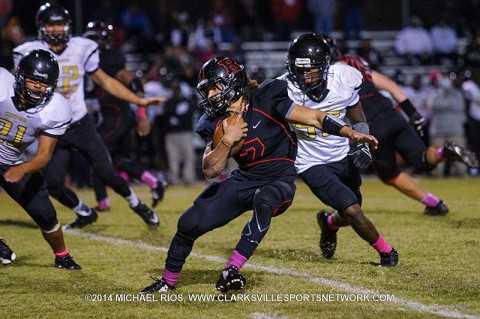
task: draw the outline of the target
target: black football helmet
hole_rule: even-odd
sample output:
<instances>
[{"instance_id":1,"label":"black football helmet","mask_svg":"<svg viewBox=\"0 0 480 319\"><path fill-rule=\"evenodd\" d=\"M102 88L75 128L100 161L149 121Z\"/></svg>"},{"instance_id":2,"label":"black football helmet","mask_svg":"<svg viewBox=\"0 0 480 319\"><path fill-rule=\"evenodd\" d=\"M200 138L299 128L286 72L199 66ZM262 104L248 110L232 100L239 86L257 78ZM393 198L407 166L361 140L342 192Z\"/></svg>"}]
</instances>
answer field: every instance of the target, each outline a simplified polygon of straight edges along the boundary
<instances>
[{"instance_id":1,"label":"black football helmet","mask_svg":"<svg viewBox=\"0 0 480 319\"><path fill-rule=\"evenodd\" d=\"M341 58L342 54L338 48L334 39L327 35L323 34L319 36L323 39L323 41L329 46L330 50L331 60L333 62L339 61Z\"/></svg>"},{"instance_id":2,"label":"black football helmet","mask_svg":"<svg viewBox=\"0 0 480 319\"><path fill-rule=\"evenodd\" d=\"M66 44L69 40L72 34L72 23L69 12L60 5L47 3L40 7L36 14L35 20L38 33L38 39L45 41L49 44L57 45L60 44ZM46 26L50 24L60 24L64 25L64 30L61 32L46 32Z\"/></svg>"},{"instance_id":3,"label":"black football helmet","mask_svg":"<svg viewBox=\"0 0 480 319\"><path fill-rule=\"evenodd\" d=\"M328 71L330 64L330 48L320 36L313 33L306 33L296 38L290 46L286 63L286 67L291 81L297 87L311 99L317 102L321 101L322 95L325 91Z\"/></svg>"},{"instance_id":4,"label":"black football helmet","mask_svg":"<svg viewBox=\"0 0 480 319\"><path fill-rule=\"evenodd\" d=\"M17 67L14 88L16 98L20 101L25 101L25 108L35 108L43 105L49 102L53 95L57 82L59 74L59 68L58 63L52 54L47 51L41 49L37 49L28 52L22 57ZM37 80L48 85L45 92L31 90L26 87L25 82L26 78Z\"/></svg>"},{"instance_id":5,"label":"black football helmet","mask_svg":"<svg viewBox=\"0 0 480 319\"><path fill-rule=\"evenodd\" d=\"M83 35L83 37L88 38L98 43L100 49L110 49L112 44L113 34L113 25L109 24L102 21L92 21L87 24L86 30Z\"/></svg>"},{"instance_id":6,"label":"black football helmet","mask_svg":"<svg viewBox=\"0 0 480 319\"><path fill-rule=\"evenodd\" d=\"M202 67L199 73L199 82L197 86L197 92L202 96L203 100L199 102L200 106L209 117L213 118L224 114L228 107L242 96L247 85L247 76L244 66L234 59L227 57L216 57L206 62ZM208 92L215 87L219 88L220 92L214 96L208 97Z\"/></svg>"}]
</instances>

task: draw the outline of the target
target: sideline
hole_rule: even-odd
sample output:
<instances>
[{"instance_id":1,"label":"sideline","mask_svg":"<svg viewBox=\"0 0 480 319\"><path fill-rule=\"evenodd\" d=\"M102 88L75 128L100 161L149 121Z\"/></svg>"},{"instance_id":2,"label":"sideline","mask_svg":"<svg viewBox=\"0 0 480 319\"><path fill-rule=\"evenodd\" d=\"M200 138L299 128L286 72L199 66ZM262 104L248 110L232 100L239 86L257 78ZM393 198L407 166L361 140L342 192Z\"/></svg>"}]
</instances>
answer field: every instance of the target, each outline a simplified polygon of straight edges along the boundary
<instances>
[{"instance_id":1,"label":"sideline","mask_svg":"<svg viewBox=\"0 0 480 319\"><path fill-rule=\"evenodd\" d=\"M355 286L342 282L330 280L322 277L318 277L288 269L269 267L258 264L248 263L244 267L279 275L284 275L299 278L348 292L354 294L375 295L380 295L379 292ZM450 318L480 319L478 316L460 313L449 307L435 305L431 306L423 304L419 302L401 298L395 296L393 303L403 307L398 310L411 310L424 313L428 313ZM64 233L74 236L81 237L106 242L118 246L125 246L158 251L167 252L168 248L149 244L141 242L106 236L85 232L81 232L73 230L69 230ZM226 258L210 255L204 255L191 252L190 256L216 262L223 263L227 262Z\"/></svg>"}]
</instances>

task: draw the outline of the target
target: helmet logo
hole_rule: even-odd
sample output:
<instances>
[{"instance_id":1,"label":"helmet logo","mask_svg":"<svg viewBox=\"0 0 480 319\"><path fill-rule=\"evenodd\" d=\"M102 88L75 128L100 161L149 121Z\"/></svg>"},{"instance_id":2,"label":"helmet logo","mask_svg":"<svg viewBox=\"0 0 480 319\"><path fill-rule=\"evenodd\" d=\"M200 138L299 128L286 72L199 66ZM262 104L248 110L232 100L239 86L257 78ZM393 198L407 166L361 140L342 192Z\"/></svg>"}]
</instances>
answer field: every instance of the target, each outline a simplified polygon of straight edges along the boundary
<instances>
[{"instance_id":1,"label":"helmet logo","mask_svg":"<svg viewBox=\"0 0 480 319\"><path fill-rule=\"evenodd\" d=\"M295 65L296 67L305 68L311 68L312 66L311 59L309 58L296 58L295 61Z\"/></svg>"},{"instance_id":2,"label":"helmet logo","mask_svg":"<svg viewBox=\"0 0 480 319\"><path fill-rule=\"evenodd\" d=\"M243 67L237 64L236 61L235 61L231 59L228 58L221 60L217 63L222 66L226 69L227 74L230 75L229 69L230 69L235 73L239 72L239 71L243 70Z\"/></svg>"},{"instance_id":3,"label":"helmet logo","mask_svg":"<svg viewBox=\"0 0 480 319\"><path fill-rule=\"evenodd\" d=\"M39 77L44 79L48 79L48 75L44 73L41 73L36 70L34 70L33 74L35 77Z\"/></svg>"}]
</instances>

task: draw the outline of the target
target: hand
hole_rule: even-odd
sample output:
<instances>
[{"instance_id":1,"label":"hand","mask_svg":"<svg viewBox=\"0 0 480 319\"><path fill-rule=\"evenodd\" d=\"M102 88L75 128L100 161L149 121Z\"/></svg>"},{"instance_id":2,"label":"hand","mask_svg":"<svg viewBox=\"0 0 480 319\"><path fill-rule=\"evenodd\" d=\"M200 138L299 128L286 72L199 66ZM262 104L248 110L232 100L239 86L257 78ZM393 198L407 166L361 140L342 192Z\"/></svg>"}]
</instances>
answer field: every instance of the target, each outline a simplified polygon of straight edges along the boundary
<instances>
[{"instance_id":1,"label":"hand","mask_svg":"<svg viewBox=\"0 0 480 319\"><path fill-rule=\"evenodd\" d=\"M354 163L357 168L362 170L368 168L372 161L372 156L370 152L368 144L364 143L361 143L351 147L349 155L353 157Z\"/></svg>"},{"instance_id":2,"label":"hand","mask_svg":"<svg viewBox=\"0 0 480 319\"><path fill-rule=\"evenodd\" d=\"M11 183L15 183L19 181L23 178L26 173L25 169L20 165L16 165L18 166L13 166L8 169L4 174L3 176L6 181Z\"/></svg>"},{"instance_id":3,"label":"hand","mask_svg":"<svg viewBox=\"0 0 480 319\"><path fill-rule=\"evenodd\" d=\"M138 105L145 106L153 105L163 103L167 101L167 99L162 97L151 97L149 98L140 98L140 103L139 101Z\"/></svg>"},{"instance_id":4,"label":"hand","mask_svg":"<svg viewBox=\"0 0 480 319\"><path fill-rule=\"evenodd\" d=\"M409 120L411 125L413 126L419 136L422 137L424 136L424 131L425 119L417 112L413 112L415 113L412 113Z\"/></svg>"},{"instance_id":5,"label":"hand","mask_svg":"<svg viewBox=\"0 0 480 319\"><path fill-rule=\"evenodd\" d=\"M222 122L224 135L223 134L222 143L226 145L231 147L241 140L247 136L248 128L247 129L248 124L243 121L237 120L230 124L227 123L227 119ZM238 118L242 118L241 114L235 115Z\"/></svg>"},{"instance_id":6,"label":"hand","mask_svg":"<svg viewBox=\"0 0 480 319\"><path fill-rule=\"evenodd\" d=\"M145 136L151 133L151 125L149 120L147 119L149 118L142 117L138 117L137 122L137 132L139 135L140 136Z\"/></svg>"}]
</instances>

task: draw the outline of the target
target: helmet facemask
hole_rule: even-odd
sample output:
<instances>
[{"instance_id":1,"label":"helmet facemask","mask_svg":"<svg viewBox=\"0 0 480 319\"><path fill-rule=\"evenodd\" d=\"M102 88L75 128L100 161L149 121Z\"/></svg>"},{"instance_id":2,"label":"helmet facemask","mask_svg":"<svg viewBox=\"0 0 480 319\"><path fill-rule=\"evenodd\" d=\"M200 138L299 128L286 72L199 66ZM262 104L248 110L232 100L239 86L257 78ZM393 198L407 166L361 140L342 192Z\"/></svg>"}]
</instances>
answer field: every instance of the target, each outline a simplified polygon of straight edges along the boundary
<instances>
[{"instance_id":1,"label":"helmet facemask","mask_svg":"<svg viewBox=\"0 0 480 319\"><path fill-rule=\"evenodd\" d=\"M56 81L52 81L44 78L45 77L36 76L31 74L27 74L23 71L19 70L16 76L15 91L17 98L23 101L26 109L36 108L44 105L49 102L53 95L56 85ZM27 88L26 82L27 78L34 81L39 81L47 85L45 91L37 90Z\"/></svg>"},{"instance_id":2,"label":"helmet facemask","mask_svg":"<svg viewBox=\"0 0 480 319\"><path fill-rule=\"evenodd\" d=\"M207 62L202 68L200 72L199 82L197 86L197 91L203 100L199 102L199 105L209 118L214 118L224 114L230 105L234 103L244 94L247 83L247 77L243 66L233 59L222 57L218 57ZM218 90L218 93L209 97L210 90Z\"/></svg>"},{"instance_id":3,"label":"helmet facemask","mask_svg":"<svg viewBox=\"0 0 480 319\"><path fill-rule=\"evenodd\" d=\"M330 58L326 57L324 62L314 62L309 58L301 58L289 59L286 66L292 83L311 99L316 102L320 102L322 96L325 91L329 66Z\"/></svg>"},{"instance_id":4,"label":"helmet facemask","mask_svg":"<svg viewBox=\"0 0 480 319\"><path fill-rule=\"evenodd\" d=\"M62 31L58 31L48 32L47 30L47 26L45 25L40 25L38 29L38 35L39 39L44 41L52 45L63 45L67 43L71 37L72 33L71 32L71 26L68 24L63 24L63 29Z\"/></svg>"}]
</instances>

